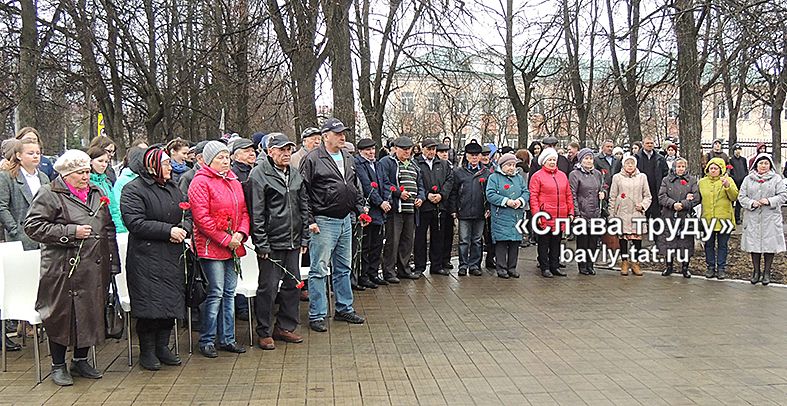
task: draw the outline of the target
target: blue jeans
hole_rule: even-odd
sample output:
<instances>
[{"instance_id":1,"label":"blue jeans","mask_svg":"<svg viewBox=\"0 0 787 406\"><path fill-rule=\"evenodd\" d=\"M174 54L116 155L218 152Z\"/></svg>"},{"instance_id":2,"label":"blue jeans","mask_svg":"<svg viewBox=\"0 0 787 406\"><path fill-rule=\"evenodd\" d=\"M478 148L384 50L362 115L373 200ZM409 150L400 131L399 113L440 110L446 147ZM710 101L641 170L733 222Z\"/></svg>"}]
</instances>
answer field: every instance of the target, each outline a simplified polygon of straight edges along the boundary
<instances>
[{"instance_id":1,"label":"blue jeans","mask_svg":"<svg viewBox=\"0 0 787 406\"><path fill-rule=\"evenodd\" d=\"M484 231L485 220L483 218L479 219L459 220L459 269L480 269L482 250L482 239Z\"/></svg>"},{"instance_id":2,"label":"blue jeans","mask_svg":"<svg viewBox=\"0 0 787 406\"><path fill-rule=\"evenodd\" d=\"M332 271L333 288L336 302L335 309L338 313L353 313L353 299L350 279L352 248L352 235L351 214L348 214L344 219L337 219L324 216L315 216L315 221L320 230L320 234L312 234L309 246L310 260L309 283L309 321L324 320L327 315L327 300L326 283L330 264Z\"/></svg>"},{"instance_id":3,"label":"blue jeans","mask_svg":"<svg viewBox=\"0 0 787 406\"><path fill-rule=\"evenodd\" d=\"M728 242L730 238L730 234L721 234L717 231L713 231L708 241L705 242L704 247L705 245L706 264L709 270L726 270L728 249ZM716 244L718 241L718 249Z\"/></svg>"},{"instance_id":4,"label":"blue jeans","mask_svg":"<svg viewBox=\"0 0 787 406\"><path fill-rule=\"evenodd\" d=\"M235 343L234 299L237 282L237 277L232 259L220 260L200 259L201 264L208 281L207 299L200 305L201 321L199 344L202 348L209 344L213 344L218 334L218 345L225 345ZM222 315L219 321L219 314Z\"/></svg>"}]
</instances>

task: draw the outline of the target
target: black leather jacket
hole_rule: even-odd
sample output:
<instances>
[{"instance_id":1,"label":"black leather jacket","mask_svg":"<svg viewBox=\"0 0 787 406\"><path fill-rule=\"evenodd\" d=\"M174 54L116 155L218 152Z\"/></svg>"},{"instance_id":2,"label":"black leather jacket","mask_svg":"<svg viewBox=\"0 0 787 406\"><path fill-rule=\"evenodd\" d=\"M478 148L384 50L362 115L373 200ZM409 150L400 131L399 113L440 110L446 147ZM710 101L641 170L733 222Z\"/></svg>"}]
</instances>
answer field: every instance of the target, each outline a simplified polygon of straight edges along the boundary
<instances>
[{"instance_id":1,"label":"black leather jacket","mask_svg":"<svg viewBox=\"0 0 787 406\"><path fill-rule=\"evenodd\" d=\"M293 250L308 245L310 234L308 230L309 218L308 195L301 175L290 167L288 171L287 182L275 168L270 158L264 160L250 172L248 180L244 185L246 199L251 221L251 237L257 254L267 254L274 250Z\"/></svg>"},{"instance_id":2,"label":"black leather jacket","mask_svg":"<svg viewBox=\"0 0 787 406\"><path fill-rule=\"evenodd\" d=\"M300 164L300 173L308 191L310 215L309 224L314 223L314 216L324 216L338 219L342 219L352 212L359 214L363 212L363 197L356 187L357 183L354 158L342 149L344 170L344 176L342 176L335 162L322 143L320 146L309 152Z\"/></svg>"}]
</instances>

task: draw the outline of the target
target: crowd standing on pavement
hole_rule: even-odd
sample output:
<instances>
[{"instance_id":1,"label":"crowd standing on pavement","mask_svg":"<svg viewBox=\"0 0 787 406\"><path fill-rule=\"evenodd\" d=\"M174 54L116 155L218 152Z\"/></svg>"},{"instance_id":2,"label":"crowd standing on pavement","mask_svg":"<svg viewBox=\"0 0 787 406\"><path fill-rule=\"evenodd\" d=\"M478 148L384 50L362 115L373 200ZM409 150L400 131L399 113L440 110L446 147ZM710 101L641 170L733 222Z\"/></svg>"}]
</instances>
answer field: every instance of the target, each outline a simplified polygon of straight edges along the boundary
<instances>
[{"instance_id":1,"label":"crowd standing on pavement","mask_svg":"<svg viewBox=\"0 0 787 406\"><path fill-rule=\"evenodd\" d=\"M308 327L315 332L327 332L330 307L333 320L363 325L365 318L354 308L354 292L421 279L427 273L437 278L451 275L454 238L458 238L458 277L483 276L482 266L503 279L520 278L519 249L537 244L539 274L546 278L567 276L560 254L566 239L576 240L576 249L590 254L575 261L579 275L596 275L596 255L609 248L620 252L620 274L642 276L638 252L648 231L640 226L646 219L661 218L679 227L697 216L715 224L704 244L706 278L726 279L730 231L721 221L742 225L741 251L750 253L754 272L750 283L768 285L775 254L786 251L781 206L787 202L787 188L764 144L753 157L742 156L739 144L724 154L720 139L701 157L682 157L678 143L664 142L658 151L652 136L623 147L605 140L597 151L569 142L564 153L552 135L517 149L470 141L459 151L454 150L451 138L414 140L403 135L382 145L365 137L354 145L345 141L349 128L333 117L302 132L300 148L283 133L256 133L247 139L233 133L194 144L180 138L153 145L134 139L119 166L111 166L119 145L104 135L92 139L86 151L68 149L53 162L43 156L38 132L29 126L3 142L0 169L0 229L2 241L21 241L25 250L41 249L41 280L36 305L49 338L54 383L71 386L74 376L99 379L102 374L87 362L89 348L104 340L104 306L112 278L124 269L144 369L153 370L182 363L168 346L175 320L188 318L185 261L187 249L198 261L207 279L206 298L191 310L199 327L199 353L213 359L222 351L239 354L247 351L235 338L235 319L248 320L254 310L258 348L274 351L277 342L301 343L299 302L308 301ZM666 259L662 275L669 276L678 264L685 279L691 277L688 258L670 258L671 251L680 250L693 254L695 242L693 235L658 236L656 245ZM242 256L254 255L260 271L253 310L236 293ZM614 221L620 224L619 232L606 236L570 230L575 221ZM705 170L701 177L687 173L688 159L701 159ZM127 255L120 259L117 237L128 233ZM4 335L9 351L21 347ZM65 360L68 347L74 348L70 367ZM308 280L301 281L301 267L308 267Z\"/></svg>"}]
</instances>

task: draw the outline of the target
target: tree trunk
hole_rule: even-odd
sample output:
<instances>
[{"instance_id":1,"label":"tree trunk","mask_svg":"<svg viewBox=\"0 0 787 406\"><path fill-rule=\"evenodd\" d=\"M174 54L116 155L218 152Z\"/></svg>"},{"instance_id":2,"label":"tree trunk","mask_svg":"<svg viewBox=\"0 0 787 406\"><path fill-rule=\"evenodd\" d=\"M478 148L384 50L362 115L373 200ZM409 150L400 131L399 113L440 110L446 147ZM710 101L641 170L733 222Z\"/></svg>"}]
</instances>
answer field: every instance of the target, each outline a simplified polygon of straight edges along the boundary
<instances>
[{"instance_id":1,"label":"tree trunk","mask_svg":"<svg viewBox=\"0 0 787 406\"><path fill-rule=\"evenodd\" d=\"M688 160L689 172L695 175L702 175L701 159L702 153L701 143L702 125L701 119L702 101L702 94L700 84L700 74L698 66L697 37L694 14L693 0L675 0L676 12L674 16L674 21L677 50L677 74L679 86L679 132L682 155Z\"/></svg>"},{"instance_id":2,"label":"tree trunk","mask_svg":"<svg viewBox=\"0 0 787 406\"><path fill-rule=\"evenodd\" d=\"M524 102L520 97L517 87L516 88L513 60L513 0L506 0L505 45L504 75L506 84L506 90L514 111L517 121L518 143L520 148L526 148L528 141L528 131L529 93L531 92L529 84L525 83L525 89L526 97Z\"/></svg>"},{"instance_id":3,"label":"tree trunk","mask_svg":"<svg viewBox=\"0 0 787 406\"><path fill-rule=\"evenodd\" d=\"M787 41L785 41L785 47L783 53L780 73L776 78L776 88L774 94L770 120L772 137L772 143L773 157L774 161L777 165L781 165L781 142L782 138L781 119L784 108L785 101L787 98ZM783 172L779 168L775 168L778 174Z\"/></svg>"},{"instance_id":4,"label":"tree trunk","mask_svg":"<svg viewBox=\"0 0 787 406\"><path fill-rule=\"evenodd\" d=\"M356 143L356 130L352 64L352 58L350 50L350 39L349 10L352 0L328 0L325 8L331 12L325 12L328 17L328 31L330 38L330 50L331 74L333 89L333 116L341 120L351 130L345 134L348 142Z\"/></svg>"},{"instance_id":5,"label":"tree trunk","mask_svg":"<svg viewBox=\"0 0 787 406\"><path fill-rule=\"evenodd\" d=\"M37 80L40 55L38 43L37 12L35 0L20 0L21 8L22 26L20 36L19 75L19 90L20 94L18 104L18 127L36 127L38 123L37 118Z\"/></svg>"}]
</instances>

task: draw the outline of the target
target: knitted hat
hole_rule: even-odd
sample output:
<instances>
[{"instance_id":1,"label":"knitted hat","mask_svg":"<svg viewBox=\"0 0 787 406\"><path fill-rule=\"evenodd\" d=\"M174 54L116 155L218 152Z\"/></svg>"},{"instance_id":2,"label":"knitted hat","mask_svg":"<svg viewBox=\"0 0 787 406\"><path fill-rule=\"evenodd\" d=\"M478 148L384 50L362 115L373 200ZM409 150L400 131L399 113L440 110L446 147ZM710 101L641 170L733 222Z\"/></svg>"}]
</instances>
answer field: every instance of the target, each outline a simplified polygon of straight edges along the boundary
<instances>
[{"instance_id":1,"label":"knitted hat","mask_svg":"<svg viewBox=\"0 0 787 406\"><path fill-rule=\"evenodd\" d=\"M577 161L581 163L585 156L590 155L592 156L593 155L593 151L589 148L582 148L577 154Z\"/></svg>"},{"instance_id":2,"label":"knitted hat","mask_svg":"<svg viewBox=\"0 0 787 406\"><path fill-rule=\"evenodd\" d=\"M67 151L57 159L54 165L54 169L62 176L66 176L74 172L82 170L90 170L91 166L90 164L91 160L88 154L80 150L72 149Z\"/></svg>"},{"instance_id":3,"label":"knitted hat","mask_svg":"<svg viewBox=\"0 0 787 406\"><path fill-rule=\"evenodd\" d=\"M548 159L552 157L558 158L558 154L556 150L555 149L551 147L546 147L540 154L538 158L538 164L542 166L543 166L547 159Z\"/></svg>"},{"instance_id":4,"label":"knitted hat","mask_svg":"<svg viewBox=\"0 0 787 406\"><path fill-rule=\"evenodd\" d=\"M220 152L225 151L229 153L230 151L227 145L219 141L209 141L205 146L203 150L203 159L206 165L210 165L211 163Z\"/></svg>"},{"instance_id":5,"label":"knitted hat","mask_svg":"<svg viewBox=\"0 0 787 406\"><path fill-rule=\"evenodd\" d=\"M512 162L516 163L520 162L513 153L507 153L503 155L498 159L498 163L501 168L506 164Z\"/></svg>"},{"instance_id":6,"label":"knitted hat","mask_svg":"<svg viewBox=\"0 0 787 406\"><path fill-rule=\"evenodd\" d=\"M624 153L624 151L622 147L615 147L613 150L613 155L615 155L619 153L622 154Z\"/></svg>"},{"instance_id":7,"label":"knitted hat","mask_svg":"<svg viewBox=\"0 0 787 406\"><path fill-rule=\"evenodd\" d=\"M2 144L0 144L0 158L3 158L10 161L14 154L14 151L17 145L21 144L21 141L15 138L10 139L2 140Z\"/></svg>"},{"instance_id":8,"label":"knitted hat","mask_svg":"<svg viewBox=\"0 0 787 406\"><path fill-rule=\"evenodd\" d=\"M629 154L625 154L621 161L621 165L625 165L625 163L629 160L633 160L635 165L636 166L638 162L636 156Z\"/></svg>"},{"instance_id":9,"label":"knitted hat","mask_svg":"<svg viewBox=\"0 0 787 406\"><path fill-rule=\"evenodd\" d=\"M768 160L770 164L771 168L771 170L775 170L774 167L774 163L772 158L770 154L764 153L759 153L755 158L751 165L750 170L754 170L757 166L759 161L764 160Z\"/></svg>"}]
</instances>

